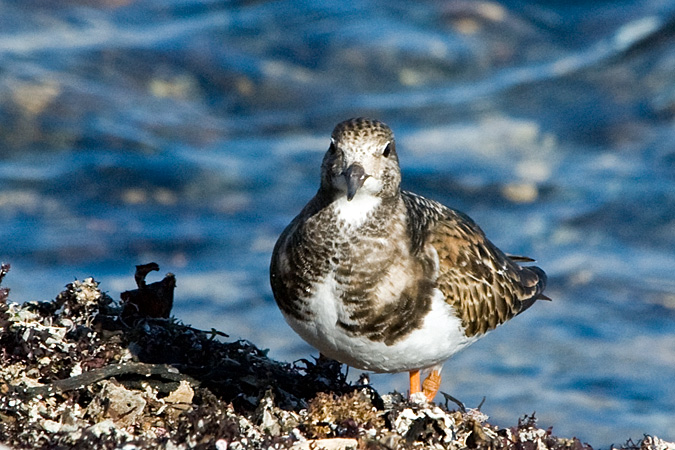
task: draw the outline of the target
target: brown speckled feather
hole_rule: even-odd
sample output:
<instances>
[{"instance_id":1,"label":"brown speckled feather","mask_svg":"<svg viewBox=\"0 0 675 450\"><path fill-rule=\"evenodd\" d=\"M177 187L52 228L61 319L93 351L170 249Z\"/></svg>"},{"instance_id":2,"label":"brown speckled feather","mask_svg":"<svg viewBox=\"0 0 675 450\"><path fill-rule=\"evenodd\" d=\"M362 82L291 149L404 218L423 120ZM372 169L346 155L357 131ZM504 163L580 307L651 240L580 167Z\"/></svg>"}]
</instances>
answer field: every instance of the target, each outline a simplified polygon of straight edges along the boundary
<instances>
[{"instance_id":1,"label":"brown speckled feather","mask_svg":"<svg viewBox=\"0 0 675 450\"><path fill-rule=\"evenodd\" d=\"M439 265L437 284L449 303L454 307L461 320L467 336L479 335L493 329L528 308L539 298L547 298L542 295L546 282L545 273L537 267L521 267L513 259L525 260L530 259L525 257L508 257L488 240L480 228L465 214L411 193L403 192L403 198L408 210L410 232L418 252L426 252L426 246L431 246L437 252Z\"/></svg>"}]
</instances>

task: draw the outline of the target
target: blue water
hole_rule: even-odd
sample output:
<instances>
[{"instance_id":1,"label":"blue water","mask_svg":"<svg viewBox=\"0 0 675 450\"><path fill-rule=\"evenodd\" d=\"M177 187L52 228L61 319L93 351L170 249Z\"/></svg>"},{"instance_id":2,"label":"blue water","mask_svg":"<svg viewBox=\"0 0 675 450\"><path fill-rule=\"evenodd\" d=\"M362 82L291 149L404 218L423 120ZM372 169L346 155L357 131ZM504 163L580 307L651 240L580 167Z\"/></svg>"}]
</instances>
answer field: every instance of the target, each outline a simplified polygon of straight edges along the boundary
<instances>
[{"instance_id":1,"label":"blue water","mask_svg":"<svg viewBox=\"0 0 675 450\"><path fill-rule=\"evenodd\" d=\"M274 305L267 279L268 261L275 238L317 189L320 161L334 123L354 115L371 115L389 123L396 133L405 187L469 213L504 251L533 256L549 274L550 303L543 302L446 363L442 389L475 407L485 395L483 410L497 426L513 426L520 415L536 411L540 426L603 448L649 433L675 442L675 199L675 1L568 2L520 1L491 2L323 1L254 1L0 0L0 259L13 265L4 283L15 300L51 299L70 280L94 275L114 298L133 285L134 264L155 261L178 277L174 315L195 326L218 329L270 349L271 356L290 361L316 353L291 332ZM371 381L382 391L406 388L406 376L374 375Z\"/></svg>"}]
</instances>

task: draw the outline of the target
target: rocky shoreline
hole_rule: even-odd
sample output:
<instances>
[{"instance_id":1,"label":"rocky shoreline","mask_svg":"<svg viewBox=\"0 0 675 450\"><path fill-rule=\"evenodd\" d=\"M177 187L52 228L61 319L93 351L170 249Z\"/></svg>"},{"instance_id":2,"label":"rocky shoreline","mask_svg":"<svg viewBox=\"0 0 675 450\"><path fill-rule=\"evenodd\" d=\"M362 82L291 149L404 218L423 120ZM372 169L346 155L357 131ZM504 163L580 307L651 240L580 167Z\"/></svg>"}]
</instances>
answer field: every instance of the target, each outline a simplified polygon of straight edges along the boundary
<instances>
[{"instance_id":1,"label":"rocky shoreline","mask_svg":"<svg viewBox=\"0 0 675 450\"><path fill-rule=\"evenodd\" d=\"M550 431L538 428L534 416L524 416L510 429L491 426L480 410L452 410L454 406L411 402L399 393L382 395L366 384L348 384L339 364L332 361L306 360L291 364L274 361L249 341L229 341L223 332L197 330L169 316L175 279L170 273L162 282L145 285L145 273L159 268L149 265L137 271L137 289L122 294L123 302L116 302L100 290L93 278L72 282L53 301L20 303L9 300L9 289L0 289L0 359L0 441L6 448L107 449L121 448L206 449L290 448L299 449L358 449L443 448L544 450L549 449L591 450L591 446L573 438L559 438ZM621 448L648 450L675 450L675 445L647 435L638 442L629 441ZM0 270L0 282L10 267L4 264Z\"/></svg>"}]
</instances>

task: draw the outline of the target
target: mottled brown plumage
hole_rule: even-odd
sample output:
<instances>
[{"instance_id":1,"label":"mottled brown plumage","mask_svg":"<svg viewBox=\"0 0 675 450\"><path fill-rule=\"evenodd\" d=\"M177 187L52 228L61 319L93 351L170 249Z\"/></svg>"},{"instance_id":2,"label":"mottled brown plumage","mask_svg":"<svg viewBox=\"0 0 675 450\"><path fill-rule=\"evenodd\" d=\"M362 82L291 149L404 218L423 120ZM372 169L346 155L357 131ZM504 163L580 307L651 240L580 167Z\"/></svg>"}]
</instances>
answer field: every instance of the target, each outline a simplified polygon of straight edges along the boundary
<instances>
[{"instance_id":1,"label":"mottled brown plumage","mask_svg":"<svg viewBox=\"0 0 675 450\"><path fill-rule=\"evenodd\" d=\"M394 261L402 257L404 252L397 246L389 246L383 257L375 258L371 250L379 245L375 243L386 231L379 225L387 223L389 217L402 214L400 202L390 202L375 211L368 226L362 227L356 235L341 235L337 222L328 206L331 202L322 195L317 195L283 233L278 242L288 239L286 257L294 270L282 276L272 268L271 283L278 305L283 312L300 320L312 320L312 313L305 307L307 294L312 291L312 285L319 282L333 266L336 281L342 291L341 301L350 312L347 318L336 321L336 326L350 333L364 335L374 341L381 341L390 344L407 335L419 325L425 314L429 311L433 285L432 265L421 261L413 265L411 274L417 281L403 291L396 302L388 302L384 305L378 300L376 289L381 276ZM395 238L397 234L404 243L406 229L400 226L398 230L392 230L388 238ZM278 266L279 251L275 248L272 264L273 268Z\"/></svg>"},{"instance_id":2,"label":"mottled brown plumage","mask_svg":"<svg viewBox=\"0 0 675 450\"><path fill-rule=\"evenodd\" d=\"M523 267L517 264L512 257L506 255L487 239L481 229L465 214L411 193L403 192L403 199L408 207L409 217L418 219L411 220L411 233L418 238L419 246L430 245L438 252L439 266L437 285L447 300L455 309L468 336L484 334L530 307L536 300L546 298L543 294L546 282L546 275L539 267Z\"/></svg>"},{"instance_id":3,"label":"mottled brown plumage","mask_svg":"<svg viewBox=\"0 0 675 450\"><path fill-rule=\"evenodd\" d=\"M546 274L538 267L521 267L517 262L526 262L529 258L507 256L489 241L481 230L468 216L434 201L400 190L400 172L393 134L387 125L375 120L359 118L339 123L332 134L330 146L323 159L319 191L284 231L274 247L270 271L271 284L275 298L287 321L301 336L328 356L363 369L386 372L409 370L412 374L418 369L436 367L454 353L529 307L538 299L545 299ZM441 381L439 371L429 385ZM432 397L437 386L425 393Z\"/></svg>"}]
</instances>

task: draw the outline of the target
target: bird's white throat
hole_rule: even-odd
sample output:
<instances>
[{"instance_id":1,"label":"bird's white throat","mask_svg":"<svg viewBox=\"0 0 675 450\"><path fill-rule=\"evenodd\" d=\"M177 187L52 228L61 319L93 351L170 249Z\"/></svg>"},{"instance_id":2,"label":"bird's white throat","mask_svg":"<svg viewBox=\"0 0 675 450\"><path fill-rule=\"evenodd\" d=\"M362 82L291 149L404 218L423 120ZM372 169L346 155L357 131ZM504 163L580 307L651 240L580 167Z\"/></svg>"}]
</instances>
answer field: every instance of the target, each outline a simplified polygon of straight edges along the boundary
<instances>
[{"instance_id":1,"label":"bird's white throat","mask_svg":"<svg viewBox=\"0 0 675 450\"><path fill-rule=\"evenodd\" d=\"M351 228L357 228L361 226L381 203L381 198L362 190L357 193L351 201L347 200L346 195L342 195L335 200L334 205L339 222Z\"/></svg>"}]
</instances>

